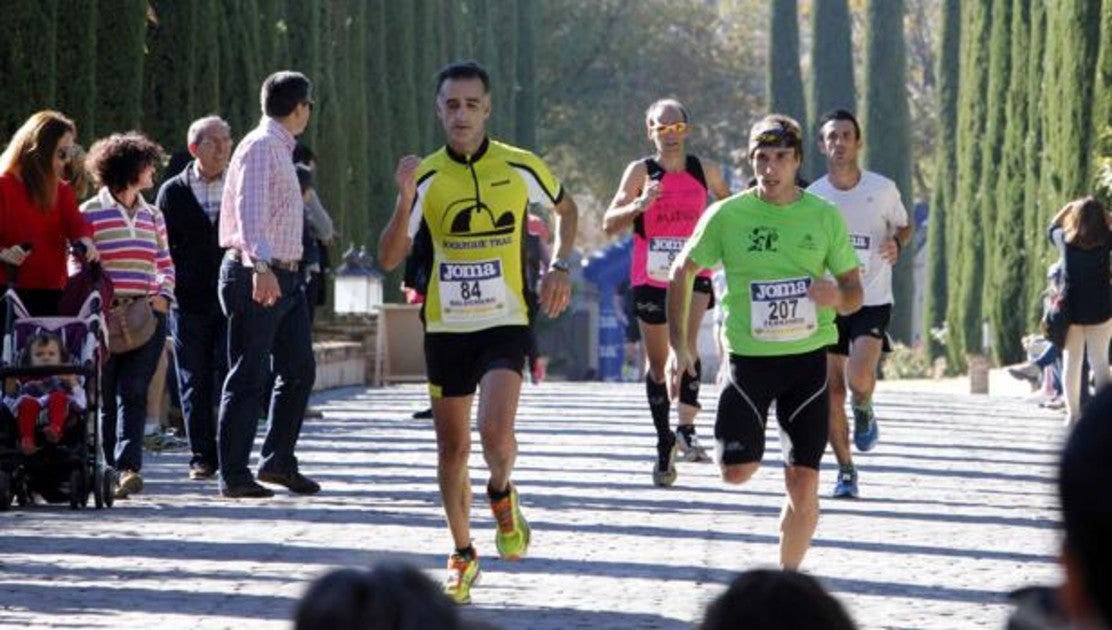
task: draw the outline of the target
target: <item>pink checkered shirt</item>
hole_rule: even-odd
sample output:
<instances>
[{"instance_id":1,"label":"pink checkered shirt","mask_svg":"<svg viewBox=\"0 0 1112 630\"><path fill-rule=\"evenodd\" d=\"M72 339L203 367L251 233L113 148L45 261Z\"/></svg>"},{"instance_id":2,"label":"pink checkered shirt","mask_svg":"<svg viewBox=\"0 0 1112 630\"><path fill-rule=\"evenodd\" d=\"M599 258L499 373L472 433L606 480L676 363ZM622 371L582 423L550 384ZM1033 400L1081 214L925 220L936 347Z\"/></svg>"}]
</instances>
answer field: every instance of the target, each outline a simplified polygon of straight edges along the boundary
<instances>
[{"instance_id":1,"label":"pink checkered shirt","mask_svg":"<svg viewBox=\"0 0 1112 630\"><path fill-rule=\"evenodd\" d=\"M291 155L296 144L295 137L276 120L265 116L258 126L246 135L236 148L227 170L221 206L219 237L221 246L238 248L254 260L277 261L296 261L301 259L304 205Z\"/></svg>"}]
</instances>

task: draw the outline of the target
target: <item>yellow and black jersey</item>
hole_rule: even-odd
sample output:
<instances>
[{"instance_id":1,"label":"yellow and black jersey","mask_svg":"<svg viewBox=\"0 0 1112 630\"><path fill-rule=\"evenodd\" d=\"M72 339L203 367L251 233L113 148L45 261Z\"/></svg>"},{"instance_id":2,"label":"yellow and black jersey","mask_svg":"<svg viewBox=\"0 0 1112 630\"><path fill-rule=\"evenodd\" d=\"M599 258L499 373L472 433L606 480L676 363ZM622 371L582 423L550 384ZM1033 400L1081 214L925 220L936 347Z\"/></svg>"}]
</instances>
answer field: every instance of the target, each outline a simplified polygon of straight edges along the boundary
<instances>
[{"instance_id":1,"label":"yellow and black jersey","mask_svg":"<svg viewBox=\"0 0 1112 630\"><path fill-rule=\"evenodd\" d=\"M529 324L526 296L525 241L528 203L557 204L564 192L543 161L529 151L487 139L473 156L463 156L446 147L424 158L417 174L417 191L409 227L414 255L428 280L424 308L426 332L472 332L500 326Z\"/></svg>"}]
</instances>

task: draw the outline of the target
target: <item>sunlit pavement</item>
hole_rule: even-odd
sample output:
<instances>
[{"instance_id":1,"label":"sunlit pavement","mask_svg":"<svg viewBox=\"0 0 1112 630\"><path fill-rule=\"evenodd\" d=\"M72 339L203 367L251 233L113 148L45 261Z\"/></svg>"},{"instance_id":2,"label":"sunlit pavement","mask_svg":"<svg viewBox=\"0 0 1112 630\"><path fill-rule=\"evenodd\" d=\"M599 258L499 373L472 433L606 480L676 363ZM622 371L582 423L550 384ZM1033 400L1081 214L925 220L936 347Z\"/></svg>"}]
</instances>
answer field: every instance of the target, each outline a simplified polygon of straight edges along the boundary
<instances>
[{"instance_id":1,"label":"sunlit pavement","mask_svg":"<svg viewBox=\"0 0 1112 630\"><path fill-rule=\"evenodd\" d=\"M324 485L322 494L304 499L281 491L269 501L219 499L215 481L189 481L185 452L145 455L145 493L101 511L41 505L0 513L0 626L285 628L307 582L334 566L366 566L387 558L414 563L438 580L451 544L438 503L432 421L410 419L428 403L422 386L336 390L313 398L326 417L306 422L299 449L303 470ZM714 464L680 463L677 485L663 490L651 484L654 439L641 384L549 383L525 387L518 419L519 457L515 477L534 536L528 558L514 564L496 559L492 520L482 493L486 471L477 451L471 461L475 493L473 534L485 574L465 615L505 628L689 628L737 571L777 563L777 526L783 491L778 434L772 423L764 466L748 486L728 487L718 479ZM840 598L863 627L932 628L1001 627L1008 610L1005 594L1018 586L1055 582L1057 534L1053 476L1062 433L1060 414L1040 409L1010 390L991 398L960 393L961 385L883 382L876 404L882 440L874 452L858 455L862 498L855 501L823 499L819 528L804 566ZM706 392L698 430L709 445L716 397ZM824 498L834 484L833 455L827 452L820 485Z\"/></svg>"}]
</instances>

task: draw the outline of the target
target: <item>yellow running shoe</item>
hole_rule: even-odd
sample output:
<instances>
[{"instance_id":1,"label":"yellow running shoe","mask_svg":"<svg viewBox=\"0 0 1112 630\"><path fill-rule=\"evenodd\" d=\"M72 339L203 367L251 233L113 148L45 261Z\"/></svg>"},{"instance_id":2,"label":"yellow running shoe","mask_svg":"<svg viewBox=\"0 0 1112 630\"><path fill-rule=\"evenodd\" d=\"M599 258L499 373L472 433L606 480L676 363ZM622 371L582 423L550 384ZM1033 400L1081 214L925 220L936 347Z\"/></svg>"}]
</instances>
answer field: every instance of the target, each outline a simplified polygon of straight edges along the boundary
<instances>
[{"instance_id":1,"label":"yellow running shoe","mask_svg":"<svg viewBox=\"0 0 1112 630\"><path fill-rule=\"evenodd\" d=\"M453 552L448 559L447 565L448 575L444 585L444 593L457 604L467 604L471 603L470 587L479 581L480 573L479 560L476 553L465 555Z\"/></svg>"},{"instance_id":2,"label":"yellow running shoe","mask_svg":"<svg viewBox=\"0 0 1112 630\"><path fill-rule=\"evenodd\" d=\"M510 485L510 495L500 500L491 502L491 508L497 522L496 537L496 546L501 558L507 560L518 560L526 554L531 536L531 531L528 524L521 511L516 487Z\"/></svg>"}]
</instances>

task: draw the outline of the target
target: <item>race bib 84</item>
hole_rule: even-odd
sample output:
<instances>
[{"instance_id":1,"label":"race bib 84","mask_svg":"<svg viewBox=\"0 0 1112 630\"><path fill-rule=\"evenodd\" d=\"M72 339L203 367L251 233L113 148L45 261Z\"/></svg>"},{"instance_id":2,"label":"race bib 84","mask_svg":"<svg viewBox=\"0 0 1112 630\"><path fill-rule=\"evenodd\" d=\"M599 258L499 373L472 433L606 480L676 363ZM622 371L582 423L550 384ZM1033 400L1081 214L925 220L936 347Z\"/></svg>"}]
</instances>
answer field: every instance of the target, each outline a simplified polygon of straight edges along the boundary
<instances>
[{"instance_id":1,"label":"race bib 84","mask_svg":"<svg viewBox=\"0 0 1112 630\"><path fill-rule=\"evenodd\" d=\"M508 309L506 288L501 260L493 259L484 261L470 262L442 262L439 266L439 290L442 322L463 322L496 318L505 316Z\"/></svg>"}]
</instances>

